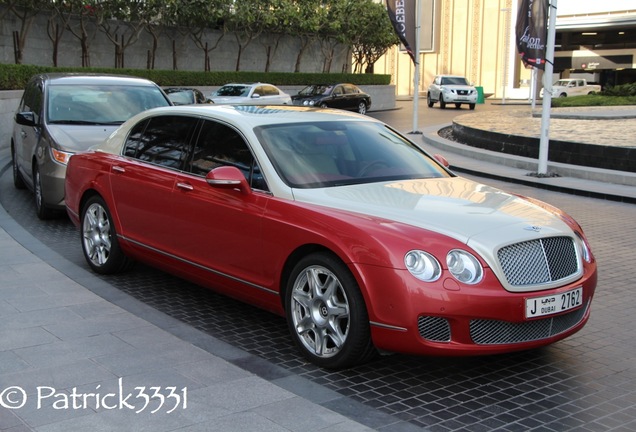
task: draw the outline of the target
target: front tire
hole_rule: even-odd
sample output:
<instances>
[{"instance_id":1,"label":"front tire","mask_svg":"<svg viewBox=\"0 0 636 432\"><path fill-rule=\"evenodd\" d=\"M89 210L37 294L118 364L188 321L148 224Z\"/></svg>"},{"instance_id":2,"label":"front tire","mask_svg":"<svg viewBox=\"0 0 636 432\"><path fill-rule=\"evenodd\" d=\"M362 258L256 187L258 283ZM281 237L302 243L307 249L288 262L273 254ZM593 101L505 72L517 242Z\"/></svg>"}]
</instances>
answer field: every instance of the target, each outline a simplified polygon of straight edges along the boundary
<instances>
[{"instance_id":1,"label":"front tire","mask_svg":"<svg viewBox=\"0 0 636 432\"><path fill-rule=\"evenodd\" d=\"M357 112L360 114L366 114L367 110L367 106L365 102L360 102L358 105Z\"/></svg>"},{"instance_id":2,"label":"front tire","mask_svg":"<svg viewBox=\"0 0 636 432\"><path fill-rule=\"evenodd\" d=\"M446 102L444 100L443 95L440 94L439 101L441 110L446 108Z\"/></svg>"},{"instance_id":3,"label":"front tire","mask_svg":"<svg viewBox=\"0 0 636 432\"><path fill-rule=\"evenodd\" d=\"M57 212L47 207L44 201L43 191L42 186L41 175L37 164L34 164L33 169L33 189L35 201L36 213L37 217L41 220L47 220L52 218L58 214Z\"/></svg>"},{"instance_id":4,"label":"front tire","mask_svg":"<svg viewBox=\"0 0 636 432\"><path fill-rule=\"evenodd\" d=\"M433 107L434 103L431 98L430 93L427 93L427 105L430 109L431 108Z\"/></svg>"},{"instance_id":5,"label":"front tire","mask_svg":"<svg viewBox=\"0 0 636 432\"><path fill-rule=\"evenodd\" d=\"M332 254L321 252L305 256L293 269L287 282L285 304L288 326L294 341L305 358L318 366L333 369L342 369L366 362L376 353L371 341L368 315L362 295L355 279L345 264Z\"/></svg>"},{"instance_id":6,"label":"front tire","mask_svg":"<svg viewBox=\"0 0 636 432\"><path fill-rule=\"evenodd\" d=\"M103 199L99 196L93 196L84 204L81 214L80 232L84 257L94 272L101 274L114 274L125 270L131 266L132 262L129 258L124 255L120 248L111 215Z\"/></svg>"}]
</instances>

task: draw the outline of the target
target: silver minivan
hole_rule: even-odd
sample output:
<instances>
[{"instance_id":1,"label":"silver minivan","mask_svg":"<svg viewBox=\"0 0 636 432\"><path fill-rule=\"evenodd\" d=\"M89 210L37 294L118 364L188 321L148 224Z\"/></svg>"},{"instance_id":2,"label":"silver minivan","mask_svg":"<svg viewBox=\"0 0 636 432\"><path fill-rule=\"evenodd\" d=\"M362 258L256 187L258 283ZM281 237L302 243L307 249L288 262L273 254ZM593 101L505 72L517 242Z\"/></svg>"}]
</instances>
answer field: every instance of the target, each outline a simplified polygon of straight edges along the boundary
<instances>
[{"instance_id":1,"label":"silver minivan","mask_svg":"<svg viewBox=\"0 0 636 432\"><path fill-rule=\"evenodd\" d=\"M122 123L137 113L155 107L173 105L163 91L152 81L133 77L113 75L71 74L50 73L37 75L31 78L26 87L15 117L11 145L14 184L16 188L28 188L34 192L36 213L40 219L46 219L64 209L64 181L67 162L71 155L103 141Z\"/></svg>"}]
</instances>

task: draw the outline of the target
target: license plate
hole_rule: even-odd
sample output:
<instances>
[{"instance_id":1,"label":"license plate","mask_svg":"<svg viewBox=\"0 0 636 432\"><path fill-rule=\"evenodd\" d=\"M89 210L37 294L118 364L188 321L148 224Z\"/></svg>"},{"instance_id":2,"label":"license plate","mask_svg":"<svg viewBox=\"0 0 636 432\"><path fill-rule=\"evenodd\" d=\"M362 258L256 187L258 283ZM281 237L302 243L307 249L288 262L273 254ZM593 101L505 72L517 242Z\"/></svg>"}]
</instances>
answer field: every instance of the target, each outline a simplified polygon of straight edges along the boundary
<instances>
[{"instance_id":1,"label":"license plate","mask_svg":"<svg viewBox=\"0 0 636 432\"><path fill-rule=\"evenodd\" d=\"M582 305L583 298L582 287L580 287L573 290L558 294L547 296L531 298L526 299L526 318L531 318L554 314L573 309Z\"/></svg>"}]
</instances>

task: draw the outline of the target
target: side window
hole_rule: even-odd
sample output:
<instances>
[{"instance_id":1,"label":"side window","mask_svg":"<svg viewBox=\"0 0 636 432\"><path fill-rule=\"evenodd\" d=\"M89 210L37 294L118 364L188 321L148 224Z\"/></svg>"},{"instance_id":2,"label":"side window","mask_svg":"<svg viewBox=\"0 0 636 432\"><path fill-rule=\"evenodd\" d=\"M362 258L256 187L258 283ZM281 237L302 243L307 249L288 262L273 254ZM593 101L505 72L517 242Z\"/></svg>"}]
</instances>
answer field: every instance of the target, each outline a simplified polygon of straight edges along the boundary
<instances>
[{"instance_id":1,"label":"side window","mask_svg":"<svg viewBox=\"0 0 636 432\"><path fill-rule=\"evenodd\" d=\"M253 95L256 94L257 94L261 97L266 96L266 94L267 94L265 89L263 86L259 86L254 89Z\"/></svg>"},{"instance_id":2,"label":"side window","mask_svg":"<svg viewBox=\"0 0 636 432\"><path fill-rule=\"evenodd\" d=\"M226 125L212 121L204 121L195 146L192 159L187 168L193 175L204 176L213 169L222 166L233 166L239 169L243 174L253 189L267 190L260 168L257 164L249 148L240 134L234 129Z\"/></svg>"},{"instance_id":3,"label":"side window","mask_svg":"<svg viewBox=\"0 0 636 432\"><path fill-rule=\"evenodd\" d=\"M136 125L131 131L127 139L124 151L125 156L132 157L149 163L177 169L181 169L188 154L190 140L198 119L184 116L157 116Z\"/></svg>"},{"instance_id":4,"label":"side window","mask_svg":"<svg viewBox=\"0 0 636 432\"><path fill-rule=\"evenodd\" d=\"M264 91L266 95L271 96L275 96L279 95L279 94L278 90L274 87L270 86L264 86Z\"/></svg>"},{"instance_id":5,"label":"side window","mask_svg":"<svg viewBox=\"0 0 636 432\"><path fill-rule=\"evenodd\" d=\"M334 90L333 94L336 95L342 95L344 93L343 88L342 86L337 86Z\"/></svg>"},{"instance_id":6,"label":"side window","mask_svg":"<svg viewBox=\"0 0 636 432\"><path fill-rule=\"evenodd\" d=\"M23 102L20 110L34 113L36 123L40 123L40 117L42 113L43 99L43 94L42 83L39 81L35 81L30 83L25 90L23 97Z\"/></svg>"}]
</instances>

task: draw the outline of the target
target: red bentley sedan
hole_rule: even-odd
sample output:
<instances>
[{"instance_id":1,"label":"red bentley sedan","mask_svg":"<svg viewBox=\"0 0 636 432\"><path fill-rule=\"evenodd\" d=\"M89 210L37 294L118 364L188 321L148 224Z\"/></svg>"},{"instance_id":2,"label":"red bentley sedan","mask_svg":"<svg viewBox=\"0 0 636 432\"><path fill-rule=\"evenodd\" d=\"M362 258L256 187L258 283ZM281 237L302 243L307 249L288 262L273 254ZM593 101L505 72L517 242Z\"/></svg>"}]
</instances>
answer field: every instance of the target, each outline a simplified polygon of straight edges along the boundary
<instances>
[{"instance_id":1,"label":"red bentley sedan","mask_svg":"<svg viewBox=\"0 0 636 432\"><path fill-rule=\"evenodd\" d=\"M470 355L493 354L540 347L572 335L586 324L597 280L596 263L581 227L568 215L544 203L514 195L459 177L392 128L367 116L335 110L286 106L192 106L151 109L128 120L103 144L71 158L67 168L65 197L68 214L81 231L81 243L88 265L98 273L113 273L127 269L134 260L142 261L244 301L286 316L293 340L305 357L319 366L343 369L365 361L381 350L423 355Z\"/></svg>"}]
</instances>

